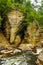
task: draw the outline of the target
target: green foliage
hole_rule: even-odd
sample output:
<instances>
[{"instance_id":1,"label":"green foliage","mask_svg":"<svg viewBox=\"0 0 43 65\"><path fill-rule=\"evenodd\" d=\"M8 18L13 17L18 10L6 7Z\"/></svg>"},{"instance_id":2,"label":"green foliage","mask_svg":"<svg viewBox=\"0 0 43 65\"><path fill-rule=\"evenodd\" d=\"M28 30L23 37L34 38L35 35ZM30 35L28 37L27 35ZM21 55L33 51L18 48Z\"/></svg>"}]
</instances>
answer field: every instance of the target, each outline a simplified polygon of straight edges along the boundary
<instances>
[{"instance_id":1,"label":"green foliage","mask_svg":"<svg viewBox=\"0 0 43 65\"><path fill-rule=\"evenodd\" d=\"M25 17L25 20L26 24L29 24L29 22L33 21L35 18L36 11L34 10L31 3L30 2L29 0L27 3L26 1L24 5L23 3L20 7L19 5L19 10L24 13Z\"/></svg>"},{"instance_id":2,"label":"green foliage","mask_svg":"<svg viewBox=\"0 0 43 65\"><path fill-rule=\"evenodd\" d=\"M16 3L20 3L18 4L23 3L23 0L11 0L15 2Z\"/></svg>"},{"instance_id":3,"label":"green foliage","mask_svg":"<svg viewBox=\"0 0 43 65\"><path fill-rule=\"evenodd\" d=\"M40 12L43 13L42 6L41 6L39 10L41 11L37 12L35 11L33 6L30 1L31 0L28 0L26 3L26 0L0 0L0 14L2 18L3 22L6 17L7 13L8 12L13 9L16 8L23 13L24 13L25 18L24 21L26 25L30 23L28 22L31 22L35 19L39 21L40 23L41 21L39 20L42 20L43 22L43 17L40 13Z\"/></svg>"},{"instance_id":4,"label":"green foliage","mask_svg":"<svg viewBox=\"0 0 43 65\"><path fill-rule=\"evenodd\" d=\"M14 4L10 1L12 0L0 0L0 12L2 13L0 13L3 17L7 12L8 11L12 8L14 8Z\"/></svg>"}]
</instances>

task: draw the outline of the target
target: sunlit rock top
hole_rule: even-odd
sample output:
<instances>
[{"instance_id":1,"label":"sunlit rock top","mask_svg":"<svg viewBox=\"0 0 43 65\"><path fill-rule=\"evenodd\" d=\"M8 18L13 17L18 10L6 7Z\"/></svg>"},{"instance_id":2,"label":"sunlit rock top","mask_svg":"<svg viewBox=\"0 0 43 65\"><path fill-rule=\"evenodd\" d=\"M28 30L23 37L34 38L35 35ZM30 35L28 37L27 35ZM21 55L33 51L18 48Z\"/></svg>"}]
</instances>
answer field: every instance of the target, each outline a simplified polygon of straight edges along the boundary
<instances>
[{"instance_id":1,"label":"sunlit rock top","mask_svg":"<svg viewBox=\"0 0 43 65\"><path fill-rule=\"evenodd\" d=\"M10 11L12 12L9 12L7 16L8 16L8 19L11 25L12 26L16 24L17 26L18 24L23 18L24 17L22 13L18 11L14 10Z\"/></svg>"}]
</instances>

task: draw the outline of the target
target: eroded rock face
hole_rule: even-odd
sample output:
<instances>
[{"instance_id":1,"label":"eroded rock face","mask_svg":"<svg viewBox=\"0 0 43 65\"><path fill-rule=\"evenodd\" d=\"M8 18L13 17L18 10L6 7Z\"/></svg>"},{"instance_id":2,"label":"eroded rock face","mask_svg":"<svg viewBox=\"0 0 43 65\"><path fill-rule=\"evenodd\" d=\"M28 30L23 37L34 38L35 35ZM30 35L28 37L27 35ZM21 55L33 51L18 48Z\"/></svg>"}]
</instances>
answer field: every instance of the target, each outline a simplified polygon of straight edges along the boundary
<instances>
[{"instance_id":1,"label":"eroded rock face","mask_svg":"<svg viewBox=\"0 0 43 65\"><path fill-rule=\"evenodd\" d=\"M41 35L41 42L43 48L43 27L41 27L41 33L40 31Z\"/></svg>"},{"instance_id":2,"label":"eroded rock face","mask_svg":"<svg viewBox=\"0 0 43 65\"><path fill-rule=\"evenodd\" d=\"M2 33L1 29L0 32L0 52L2 48L3 49L9 49L9 50L13 49L10 44L6 39Z\"/></svg>"},{"instance_id":3,"label":"eroded rock face","mask_svg":"<svg viewBox=\"0 0 43 65\"><path fill-rule=\"evenodd\" d=\"M35 22L34 20L32 24L31 22L27 28L26 36L27 34L26 38L28 39L26 39L28 43L32 43L33 46L37 45L37 43L41 42L39 41L40 39L40 32L39 34L40 31L36 22L36 20Z\"/></svg>"},{"instance_id":4,"label":"eroded rock face","mask_svg":"<svg viewBox=\"0 0 43 65\"><path fill-rule=\"evenodd\" d=\"M24 39L23 38L22 42L19 47L20 48L23 50L27 50L25 49L29 50L30 48L30 50L35 48L37 46L41 46L40 40L41 42L40 37L40 30L38 24L36 23L37 21L36 20L34 21L29 23L29 26L28 24L27 28L25 32Z\"/></svg>"},{"instance_id":5,"label":"eroded rock face","mask_svg":"<svg viewBox=\"0 0 43 65\"><path fill-rule=\"evenodd\" d=\"M11 44L13 48L14 46L14 48L18 47L21 42L21 36L20 35L16 35L15 39L13 44Z\"/></svg>"},{"instance_id":6,"label":"eroded rock face","mask_svg":"<svg viewBox=\"0 0 43 65\"><path fill-rule=\"evenodd\" d=\"M20 35L17 35L14 42L15 43L15 47L19 46L20 42L21 44L21 39Z\"/></svg>"},{"instance_id":7,"label":"eroded rock face","mask_svg":"<svg viewBox=\"0 0 43 65\"><path fill-rule=\"evenodd\" d=\"M32 23L31 23L27 26L27 30L26 30L24 38L26 42L32 44L32 46L36 46L39 45L40 47L40 31L38 25L34 20Z\"/></svg>"},{"instance_id":8,"label":"eroded rock face","mask_svg":"<svg viewBox=\"0 0 43 65\"><path fill-rule=\"evenodd\" d=\"M23 51L27 50L31 50L32 52L32 44L21 44L19 45L19 49L21 49Z\"/></svg>"},{"instance_id":9,"label":"eroded rock face","mask_svg":"<svg viewBox=\"0 0 43 65\"><path fill-rule=\"evenodd\" d=\"M8 13L7 18L8 20L3 24L5 25L4 28L5 28L4 31L7 38L8 40L9 38L9 42L12 43L14 42L16 34L20 29L21 24L24 17L22 13L18 11L12 10L12 11Z\"/></svg>"},{"instance_id":10,"label":"eroded rock face","mask_svg":"<svg viewBox=\"0 0 43 65\"><path fill-rule=\"evenodd\" d=\"M27 27L27 30L25 32L24 38L20 46L19 46L22 50L24 45L25 50L26 49L33 48L38 45L40 46L40 31L37 23L35 22L37 21L33 21L32 23L31 21ZM22 45L23 45L23 46L22 47Z\"/></svg>"}]
</instances>

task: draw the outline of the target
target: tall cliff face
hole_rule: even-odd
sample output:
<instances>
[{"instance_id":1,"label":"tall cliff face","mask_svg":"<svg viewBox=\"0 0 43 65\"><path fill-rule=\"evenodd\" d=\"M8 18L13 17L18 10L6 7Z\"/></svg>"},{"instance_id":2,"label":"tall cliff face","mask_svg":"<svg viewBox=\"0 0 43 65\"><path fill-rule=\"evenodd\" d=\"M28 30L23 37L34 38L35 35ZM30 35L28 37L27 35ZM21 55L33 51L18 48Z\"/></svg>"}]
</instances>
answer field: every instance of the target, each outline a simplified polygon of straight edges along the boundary
<instances>
[{"instance_id":1,"label":"tall cliff face","mask_svg":"<svg viewBox=\"0 0 43 65\"><path fill-rule=\"evenodd\" d=\"M11 43L13 43L16 37L16 35L20 29L20 27L22 23L22 21L24 17L22 13L18 11L13 10L7 14L7 19L9 19L5 21L4 26L4 30L6 38L10 40L8 41Z\"/></svg>"},{"instance_id":2,"label":"tall cliff face","mask_svg":"<svg viewBox=\"0 0 43 65\"><path fill-rule=\"evenodd\" d=\"M41 46L41 39L40 34L40 30L37 23L35 22L37 21L33 21L32 23L31 21L27 27L26 31L25 32L24 38L20 46L18 47L21 49L25 50L29 50L30 48L30 50L35 47L37 46Z\"/></svg>"},{"instance_id":3,"label":"tall cliff face","mask_svg":"<svg viewBox=\"0 0 43 65\"><path fill-rule=\"evenodd\" d=\"M27 30L25 34L25 37L24 37L28 44L29 43L30 43L34 46L38 44L39 42L40 44L40 31L38 27L38 26L34 20L32 24L31 22L27 27Z\"/></svg>"}]
</instances>

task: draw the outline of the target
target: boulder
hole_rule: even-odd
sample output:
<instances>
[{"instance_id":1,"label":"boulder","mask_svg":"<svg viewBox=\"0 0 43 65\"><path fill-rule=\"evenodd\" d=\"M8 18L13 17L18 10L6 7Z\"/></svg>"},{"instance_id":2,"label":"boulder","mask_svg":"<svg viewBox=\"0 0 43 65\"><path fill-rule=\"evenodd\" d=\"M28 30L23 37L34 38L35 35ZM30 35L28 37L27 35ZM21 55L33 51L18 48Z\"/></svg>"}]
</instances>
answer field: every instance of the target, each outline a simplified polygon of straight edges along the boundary
<instances>
[{"instance_id":1,"label":"boulder","mask_svg":"<svg viewBox=\"0 0 43 65\"><path fill-rule=\"evenodd\" d=\"M32 44L20 44L18 48L22 50L22 51L31 50L32 50L33 47Z\"/></svg>"},{"instance_id":2,"label":"boulder","mask_svg":"<svg viewBox=\"0 0 43 65\"><path fill-rule=\"evenodd\" d=\"M21 38L20 35L16 35L15 39L13 44L11 44L13 48L14 48L18 47L21 42Z\"/></svg>"}]
</instances>

